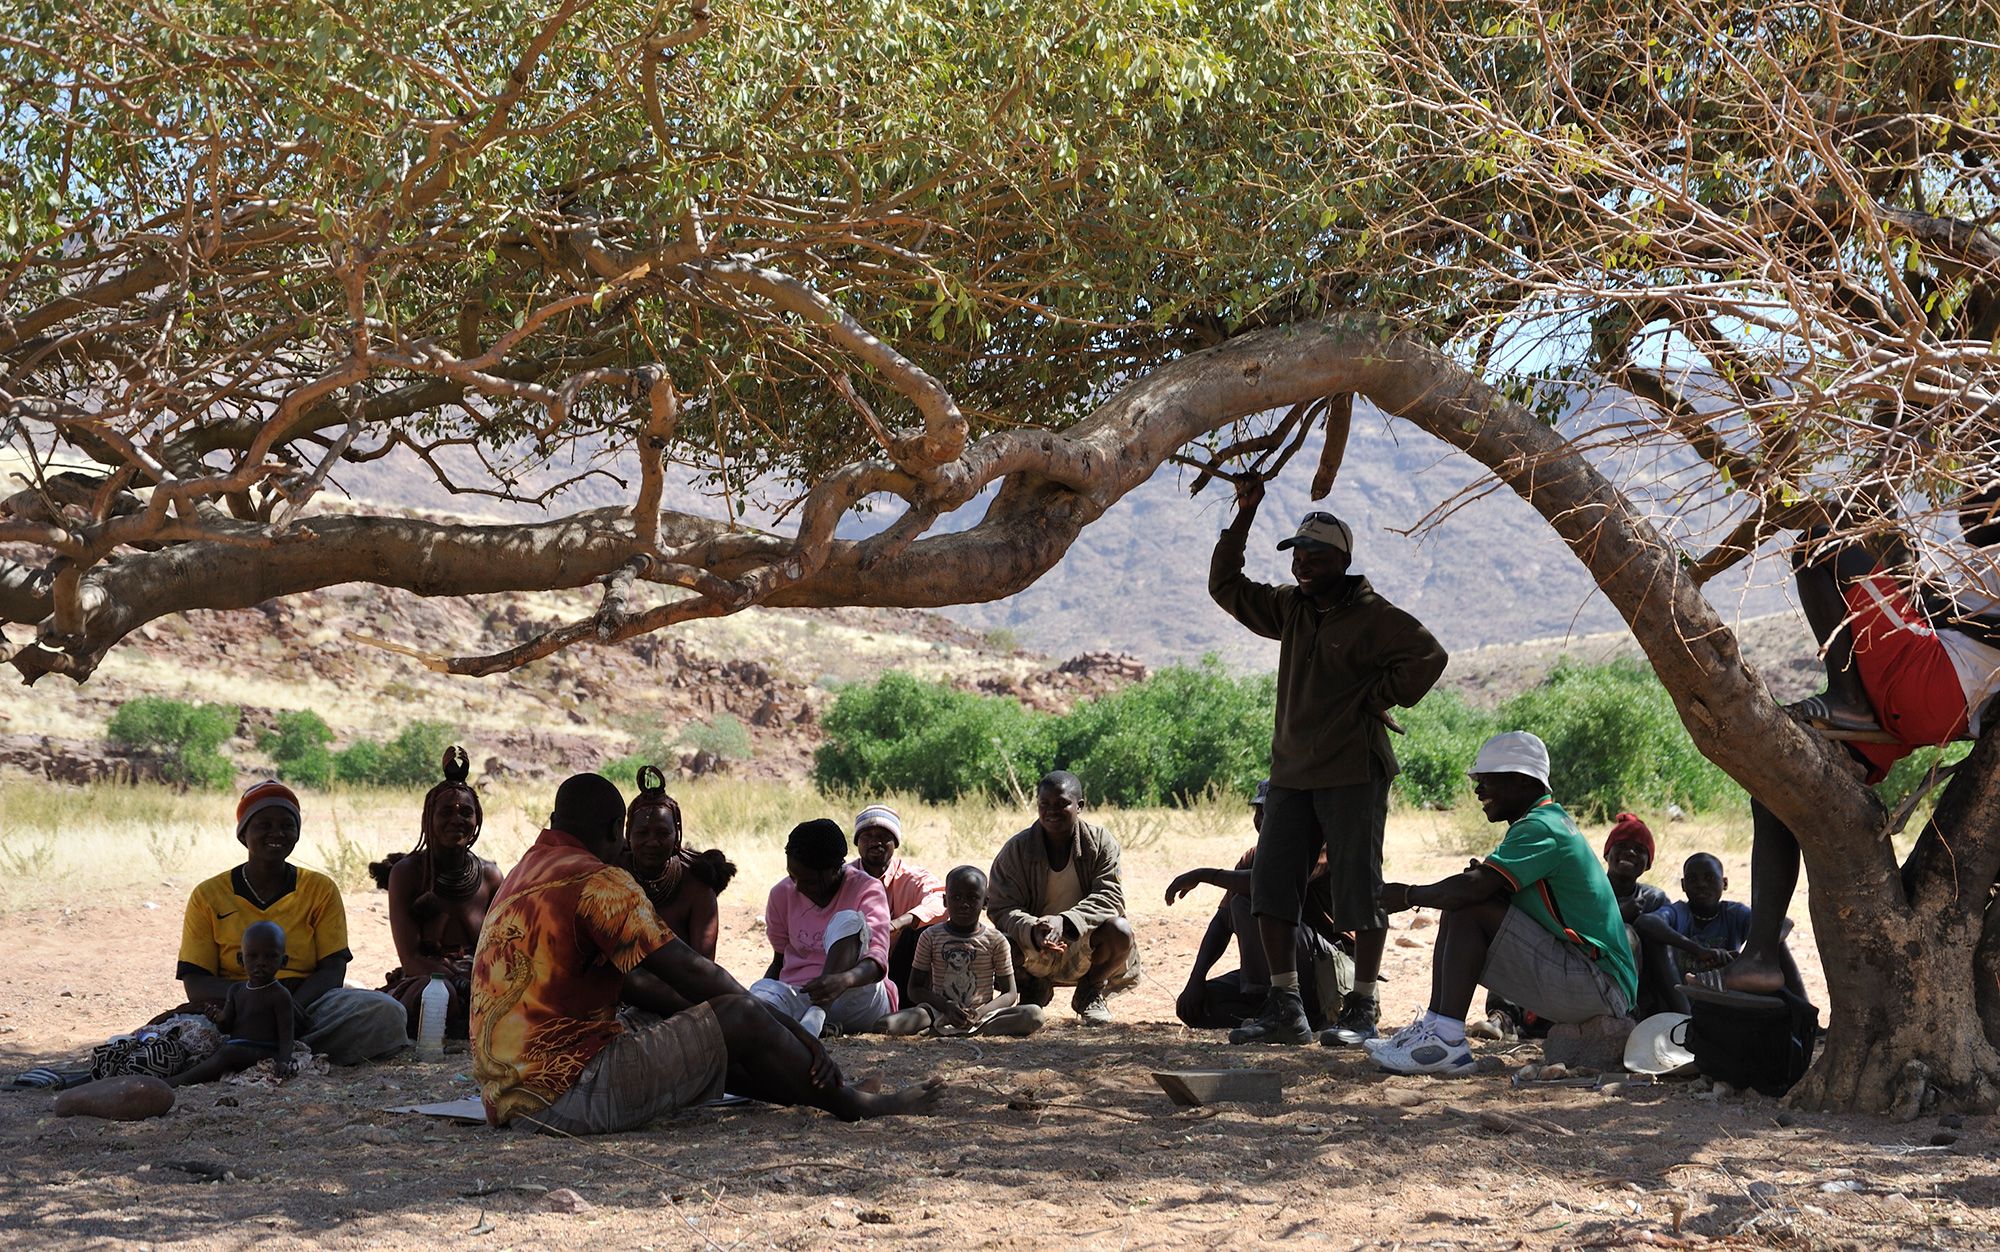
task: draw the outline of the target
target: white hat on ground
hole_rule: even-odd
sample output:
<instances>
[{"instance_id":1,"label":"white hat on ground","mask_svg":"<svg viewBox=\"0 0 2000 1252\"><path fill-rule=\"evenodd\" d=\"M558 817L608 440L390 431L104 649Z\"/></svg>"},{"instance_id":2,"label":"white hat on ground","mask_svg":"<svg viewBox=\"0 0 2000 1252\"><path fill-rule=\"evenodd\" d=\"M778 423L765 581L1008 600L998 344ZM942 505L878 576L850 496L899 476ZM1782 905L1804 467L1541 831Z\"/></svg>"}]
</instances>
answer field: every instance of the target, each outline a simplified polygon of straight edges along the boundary
<instances>
[{"instance_id":1,"label":"white hat on ground","mask_svg":"<svg viewBox=\"0 0 2000 1252\"><path fill-rule=\"evenodd\" d=\"M1545 743L1533 734L1522 730L1495 734L1483 744L1470 771L1471 775L1510 773L1521 774L1535 779L1547 787L1550 781L1550 758Z\"/></svg>"},{"instance_id":2,"label":"white hat on ground","mask_svg":"<svg viewBox=\"0 0 2000 1252\"><path fill-rule=\"evenodd\" d=\"M1691 1020L1690 1014L1674 1012L1664 1012L1649 1016L1636 1025L1627 1039L1624 1056L1624 1068L1633 1073L1663 1074L1672 1072L1692 1063L1695 1057L1685 1044L1686 1026Z\"/></svg>"}]
</instances>

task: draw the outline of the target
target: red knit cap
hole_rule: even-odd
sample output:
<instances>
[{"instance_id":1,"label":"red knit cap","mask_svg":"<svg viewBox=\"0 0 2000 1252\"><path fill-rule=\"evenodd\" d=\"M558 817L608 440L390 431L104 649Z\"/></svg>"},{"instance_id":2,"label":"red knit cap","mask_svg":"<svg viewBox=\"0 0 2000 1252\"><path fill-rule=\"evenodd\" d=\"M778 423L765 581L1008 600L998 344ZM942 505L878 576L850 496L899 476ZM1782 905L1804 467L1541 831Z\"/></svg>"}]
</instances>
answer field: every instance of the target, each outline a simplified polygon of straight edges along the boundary
<instances>
[{"instance_id":1,"label":"red knit cap","mask_svg":"<svg viewBox=\"0 0 2000 1252\"><path fill-rule=\"evenodd\" d=\"M301 820L300 807L295 793L281 782L274 780L266 780L252 786L243 793L237 809L237 833L241 835L252 816L265 809L276 807L289 811L296 822Z\"/></svg>"},{"instance_id":2,"label":"red knit cap","mask_svg":"<svg viewBox=\"0 0 2000 1252\"><path fill-rule=\"evenodd\" d=\"M1636 815L1628 812L1617 814L1604 846L1604 856L1608 858L1613 848L1621 844L1630 844L1644 850L1649 866L1655 858L1655 846L1653 837L1647 825Z\"/></svg>"}]
</instances>

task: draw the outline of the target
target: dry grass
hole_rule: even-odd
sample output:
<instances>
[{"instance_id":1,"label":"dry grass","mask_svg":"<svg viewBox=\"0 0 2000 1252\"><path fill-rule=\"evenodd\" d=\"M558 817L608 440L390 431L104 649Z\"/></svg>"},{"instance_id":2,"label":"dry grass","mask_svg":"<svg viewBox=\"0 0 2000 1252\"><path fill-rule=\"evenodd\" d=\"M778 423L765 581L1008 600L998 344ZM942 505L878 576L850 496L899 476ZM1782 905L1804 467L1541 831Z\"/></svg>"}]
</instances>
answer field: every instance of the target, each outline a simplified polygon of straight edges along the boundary
<instances>
[{"instance_id":1,"label":"dry grass","mask_svg":"<svg viewBox=\"0 0 2000 1252\"><path fill-rule=\"evenodd\" d=\"M241 856L233 836L234 794L183 793L159 786L68 786L36 781L0 782L0 910L97 902L138 891L182 891ZM867 803L889 803L904 816L904 854L940 873L959 863L988 864L1000 844L1032 819L1024 809L978 797L932 805L911 794L826 794L804 785L710 777L676 785L691 846L725 848L755 894L783 875L785 835L801 820L829 816L845 824ZM342 788L302 795L306 819L296 862L328 873L349 893L368 888L367 862L415 844L422 790ZM1237 798L1216 794L1183 809L1098 810L1091 815L1120 838L1130 872L1147 878L1197 864L1229 865L1253 838L1246 809ZM1446 812L1402 808L1392 814L1389 836L1391 878L1446 872L1491 848L1501 832L1469 807ZM1740 892L1747 889L1748 817L1715 814L1677 822L1646 812L1660 848L1654 880L1673 893L1680 861L1695 850L1723 854ZM507 783L481 786L486 821L480 851L505 867L519 858L545 822L554 789L546 783Z\"/></svg>"},{"instance_id":2,"label":"dry grass","mask_svg":"<svg viewBox=\"0 0 2000 1252\"><path fill-rule=\"evenodd\" d=\"M233 836L234 795L176 791L158 786L68 786L35 781L0 782L0 909L92 902L142 889L185 888L240 858ZM867 803L889 803L904 816L904 854L941 871L959 863L988 863L999 844L1031 820L1022 810L981 798L934 805L909 794L868 795L825 794L801 785L711 778L676 785L692 846L726 848L749 884L768 884L784 874L784 837L801 820L830 816L845 824ZM301 795L306 819L296 862L328 873L348 892L367 887L367 862L415 843L422 790L344 788ZM1100 812L1093 816L1113 828L1130 856L1207 856L1227 865L1250 837L1245 808L1233 798L1213 797L1189 808ZM515 862L544 824L553 792L548 784L507 783L480 788L486 819L480 851L505 866Z\"/></svg>"}]
</instances>

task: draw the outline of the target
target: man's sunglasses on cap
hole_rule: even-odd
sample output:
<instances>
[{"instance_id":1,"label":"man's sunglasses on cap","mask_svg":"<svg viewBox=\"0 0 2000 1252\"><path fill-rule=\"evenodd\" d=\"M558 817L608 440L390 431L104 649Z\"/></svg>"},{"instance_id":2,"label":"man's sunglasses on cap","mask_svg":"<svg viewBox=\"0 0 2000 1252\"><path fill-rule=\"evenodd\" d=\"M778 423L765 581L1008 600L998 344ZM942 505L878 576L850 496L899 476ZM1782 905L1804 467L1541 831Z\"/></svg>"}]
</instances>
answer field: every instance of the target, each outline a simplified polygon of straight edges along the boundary
<instances>
[{"instance_id":1,"label":"man's sunglasses on cap","mask_svg":"<svg viewBox=\"0 0 2000 1252\"><path fill-rule=\"evenodd\" d=\"M1315 511L1305 515L1293 536L1278 543L1277 548L1283 550L1302 544L1335 549L1344 552L1352 553L1352 531L1347 525L1332 514L1324 511Z\"/></svg>"}]
</instances>

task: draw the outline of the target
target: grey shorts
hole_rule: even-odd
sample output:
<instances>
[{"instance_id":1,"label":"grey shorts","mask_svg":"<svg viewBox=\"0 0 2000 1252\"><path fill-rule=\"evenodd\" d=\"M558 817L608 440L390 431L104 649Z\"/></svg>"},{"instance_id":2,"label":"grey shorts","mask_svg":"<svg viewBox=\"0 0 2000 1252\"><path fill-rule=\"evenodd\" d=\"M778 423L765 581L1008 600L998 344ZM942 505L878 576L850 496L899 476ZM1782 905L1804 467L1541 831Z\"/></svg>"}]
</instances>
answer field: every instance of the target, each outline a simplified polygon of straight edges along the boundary
<instances>
[{"instance_id":1,"label":"grey shorts","mask_svg":"<svg viewBox=\"0 0 2000 1252\"><path fill-rule=\"evenodd\" d=\"M613 1038L586 1066L575 1085L558 1100L540 1113L519 1115L515 1122L552 1132L580 1135L614 1133L635 1129L668 1112L718 1098L723 1094L729 1051L711 1006L701 1003L664 1020L637 1013L621 1014L622 1022L644 1023Z\"/></svg>"},{"instance_id":2,"label":"grey shorts","mask_svg":"<svg viewBox=\"0 0 2000 1252\"><path fill-rule=\"evenodd\" d=\"M1554 936L1523 909L1510 907L1490 946L1480 982L1495 993L1554 1023L1577 1023L1599 1016L1626 1016L1631 1008L1615 980L1577 946Z\"/></svg>"},{"instance_id":3,"label":"grey shorts","mask_svg":"<svg viewBox=\"0 0 2000 1252\"><path fill-rule=\"evenodd\" d=\"M1298 924L1309 878L1322 847L1326 849L1334 925L1341 930L1375 930L1387 927L1387 918L1375 896L1382 883L1383 842L1391 783L1386 777L1346 786L1301 790L1272 785L1268 791L1252 874L1252 910L1258 915Z\"/></svg>"}]
</instances>

